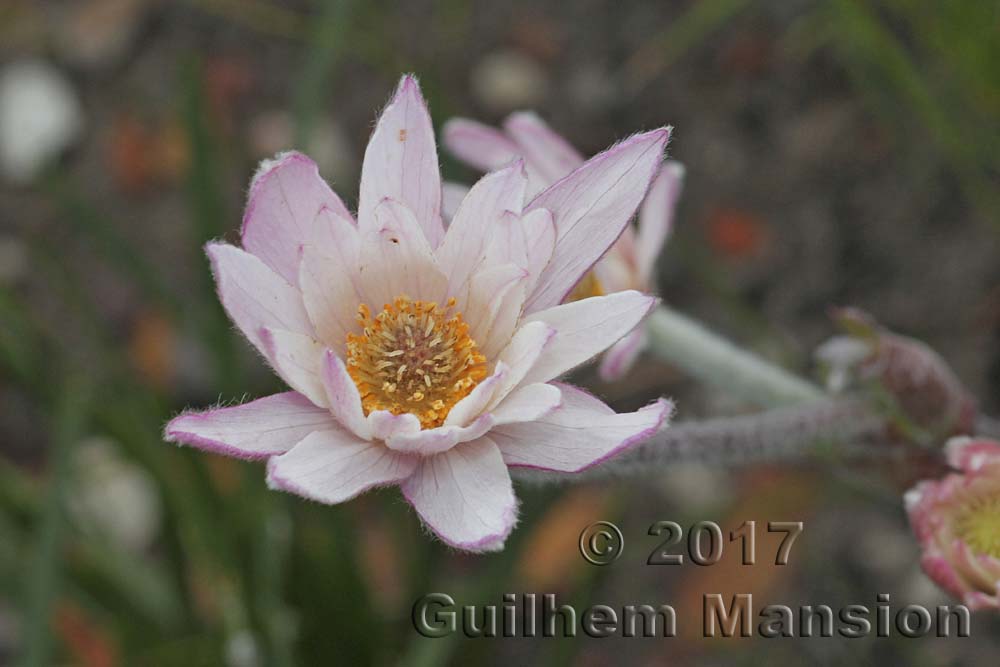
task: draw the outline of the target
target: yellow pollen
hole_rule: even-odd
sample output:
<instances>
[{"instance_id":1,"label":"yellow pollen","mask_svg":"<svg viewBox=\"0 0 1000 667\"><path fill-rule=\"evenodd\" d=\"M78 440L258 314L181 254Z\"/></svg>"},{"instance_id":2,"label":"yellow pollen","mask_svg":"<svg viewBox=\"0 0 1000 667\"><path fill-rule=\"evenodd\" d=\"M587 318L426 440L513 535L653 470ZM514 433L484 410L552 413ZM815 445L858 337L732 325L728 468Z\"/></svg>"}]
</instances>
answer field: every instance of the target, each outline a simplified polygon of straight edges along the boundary
<instances>
[{"instance_id":1,"label":"yellow pollen","mask_svg":"<svg viewBox=\"0 0 1000 667\"><path fill-rule=\"evenodd\" d=\"M593 270L587 272L565 300L566 303L592 297L605 295L604 289Z\"/></svg>"},{"instance_id":2,"label":"yellow pollen","mask_svg":"<svg viewBox=\"0 0 1000 667\"><path fill-rule=\"evenodd\" d=\"M973 552L1000 558L1000 494L993 494L968 500L956 520L955 529L957 536L965 542Z\"/></svg>"},{"instance_id":3,"label":"yellow pollen","mask_svg":"<svg viewBox=\"0 0 1000 667\"><path fill-rule=\"evenodd\" d=\"M365 414L379 410L387 410L395 414L411 413L417 416L423 429L441 426L452 407L469 393L487 374L486 360L469 334L469 328L459 312L454 312L455 298L450 299L443 308L432 302L412 301L408 296L399 296L373 318L367 304L359 305L357 319L362 333L347 335L347 369L358 388Z\"/></svg>"}]
</instances>

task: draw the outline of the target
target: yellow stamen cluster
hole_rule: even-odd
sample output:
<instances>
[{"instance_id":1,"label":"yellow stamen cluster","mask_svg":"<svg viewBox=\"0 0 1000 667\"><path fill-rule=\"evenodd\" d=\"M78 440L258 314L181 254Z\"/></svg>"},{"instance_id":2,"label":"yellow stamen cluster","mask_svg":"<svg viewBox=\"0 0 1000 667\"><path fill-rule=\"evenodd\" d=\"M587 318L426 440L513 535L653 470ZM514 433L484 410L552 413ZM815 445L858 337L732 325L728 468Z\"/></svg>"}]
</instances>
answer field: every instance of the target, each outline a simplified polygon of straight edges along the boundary
<instances>
[{"instance_id":1,"label":"yellow stamen cluster","mask_svg":"<svg viewBox=\"0 0 1000 667\"><path fill-rule=\"evenodd\" d=\"M433 302L412 301L406 296L400 296L373 317L366 303L359 306L357 319L362 333L347 335L347 370L359 389L365 414L379 410L387 410L395 414L411 413L417 416L423 429L442 425L451 408L471 391L487 374L486 359L478 350L460 313L454 312L455 298L450 299L443 309Z\"/></svg>"},{"instance_id":2,"label":"yellow stamen cluster","mask_svg":"<svg viewBox=\"0 0 1000 667\"><path fill-rule=\"evenodd\" d=\"M565 300L567 303L591 297L606 295L603 286L596 276L592 269L584 276Z\"/></svg>"},{"instance_id":3,"label":"yellow stamen cluster","mask_svg":"<svg viewBox=\"0 0 1000 667\"><path fill-rule=\"evenodd\" d=\"M957 518L955 528L957 536L965 542L973 552L1000 558L1000 494L994 494L969 499Z\"/></svg>"}]
</instances>

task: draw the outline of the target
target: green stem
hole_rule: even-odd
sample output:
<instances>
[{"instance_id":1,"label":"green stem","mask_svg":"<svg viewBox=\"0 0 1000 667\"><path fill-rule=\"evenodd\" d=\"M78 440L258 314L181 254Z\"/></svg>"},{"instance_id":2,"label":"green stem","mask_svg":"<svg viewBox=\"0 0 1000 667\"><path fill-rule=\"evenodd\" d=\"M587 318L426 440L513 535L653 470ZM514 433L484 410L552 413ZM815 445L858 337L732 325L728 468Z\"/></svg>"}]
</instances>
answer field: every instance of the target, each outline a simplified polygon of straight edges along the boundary
<instances>
[{"instance_id":1,"label":"green stem","mask_svg":"<svg viewBox=\"0 0 1000 667\"><path fill-rule=\"evenodd\" d=\"M706 383L762 407L773 407L820 400L825 393L817 386L800 378L748 351L739 348L731 342L712 332L699 323L665 306L661 306L651 314L646 323L652 353Z\"/></svg>"}]
</instances>

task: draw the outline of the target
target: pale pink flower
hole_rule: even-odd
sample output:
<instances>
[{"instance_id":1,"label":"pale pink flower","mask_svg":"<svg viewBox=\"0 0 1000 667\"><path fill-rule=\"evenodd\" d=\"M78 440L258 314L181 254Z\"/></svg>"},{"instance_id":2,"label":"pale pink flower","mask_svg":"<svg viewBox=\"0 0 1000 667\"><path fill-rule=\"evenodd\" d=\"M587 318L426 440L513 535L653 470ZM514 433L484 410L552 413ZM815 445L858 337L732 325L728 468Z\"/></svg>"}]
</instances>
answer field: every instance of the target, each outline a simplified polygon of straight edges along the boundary
<instances>
[{"instance_id":1,"label":"pale pink flower","mask_svg":"<svg viewBox=\"0 0 1000 667\"><path fill-rule=\"evenodd\" d=\"M456 118L449 120L443 128L443 144L460 160L477 169L491 171L516 159L524 160L529 179L528 194L532 196L566 177L585 162L585 158L561 136L554 131L534 112L515 112L505 120L501 130L471 120ZM675 207L683 183L684 166L669 159L659 169L639 210L636 228L626 225L617 241L568 296L568 300L628 290L656 293L656 261L672 229ZM599 368L600 376L606 380L619 379L630 369L646 345L645 328L638 327L603 354ZM453 209L447 204L459 201L463 187L448 183L446 187L445 215Z\"/></svg>"},{"instance_id":2,"label":"pale pink flower","mask_svg":"<svg viewBox=\"0 0 1000 667\"><path fill-rule=\"evenodd\" d=\"M1000 608L1000 443L991 440L954 437L946 445L948 464L958 471L936 481L922 481L905 495L905 500L911 524L923 549L921 562L924 570L936 583L973 609Z\"/></svg>"},{"instance_id":3,"label":"pale pink flower","mask_svg":"<svg viewBox=\"0 0 1000 667\"><path fill-rule=\"evenodd\" d=\"M166 425L166 439L241 458L267 460L268 485L324 503L340 503L372 487L397 484L427 526L448 544L474 552L501 549L516 520L517 506L508 465L573 473L592 466L657 431L669 416L671 404L663 399L633 413L617 414L595 397L554 379L604 350L634 328L655 305L655 298L632 290L560 305L564 297L628 224L661 161L669 132L665 128L635 136L590 160L558 184L527 200L528 177L521 161L485 176L465 196L446 231L440 214L442 190L431 120L414 77L404 77L372 134L363 162L357 221L321 178L313 161L291 152L263 164L252 182L242 229L242 248L215 242L207 246L222 303L235 324L293 390L237 406L181 415Z\"/></svg>"}]
</instances>

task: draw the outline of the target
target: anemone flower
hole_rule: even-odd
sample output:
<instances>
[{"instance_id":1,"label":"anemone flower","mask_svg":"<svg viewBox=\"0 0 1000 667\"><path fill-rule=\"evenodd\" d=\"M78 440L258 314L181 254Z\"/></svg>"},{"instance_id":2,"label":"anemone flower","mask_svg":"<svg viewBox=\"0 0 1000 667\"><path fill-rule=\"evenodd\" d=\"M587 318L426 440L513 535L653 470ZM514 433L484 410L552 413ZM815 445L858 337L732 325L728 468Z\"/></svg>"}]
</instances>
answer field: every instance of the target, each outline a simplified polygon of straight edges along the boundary
<instances>
[{"instance_id":1,"label":"anemone flower","mask_svg":"<svg viewBox=\"0 0 1000 667\"><path fill-rule=\"evenodd\" d=\"M517 158L524 159L529 180L528 195L532 196L564 178L585 163L584 157L533 112L515 112L504 121L502 131L475 121L460 118L450 119L443 128L443 145L460 160L477 169L491 171ZM639 211L637 228L627 224L619 239L567 297L571 300L632 289L652 294L656 287L656 261L672 228L675 206L683 183L684 166L669 159L660 168ZM598 372L604 380L619 380L628 372L646 345L645 331L640 326L612 347L602 357ZM446 187L446 204L457 204L466 189L462 186L448 183Z\"/></svg>"},{"instance_id":2,"label":"anemone flower","mask_svg":"<svg viewBox=\"0 0 1000 667\"><path fill-rule=\"evenodd\" d=\"M923 549L921 563L924 570L937 584L973 609L1000 609L1000 443L991 440L957 437L949 440L946 449L948 462L956 471L937 481L922 481L905 495L905 500L911 524Z\"/></svg>"},{"instance_id":3,"label":"anemone flower","mask_svg":"<svg viewBox=\"0 0 1000 667\"><path fill-rule=\"evenodd\" d=\"M268 486L323 503L341 503L373 487L397 484L426 526L450 546L469 551L500 550L517 519L517 504L508 467L527 467L571 473L593 466L661 428L672 408L663 398L635 412L617 414L594 396L554 380L627 335L655 305L655 298L632 290L562 304L564 297L624 230L661 162L669 131L661 129L635 136L602 153L533 198L526 198L529 178L520 160L484 177L465 196L446 231L441 215L442 188L431 120L415 78L406 75L376 124L363 160L357 219L319 176L316 164L300 153L287 153L263 164L252 181L242 228L242 247L212 242L207 247L221 301L234 323L292 390L236 406L180 415L166 426L165 439L240 458L267 459Z\"/></svg>"}]
</instances>

